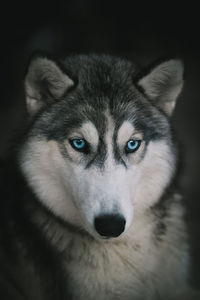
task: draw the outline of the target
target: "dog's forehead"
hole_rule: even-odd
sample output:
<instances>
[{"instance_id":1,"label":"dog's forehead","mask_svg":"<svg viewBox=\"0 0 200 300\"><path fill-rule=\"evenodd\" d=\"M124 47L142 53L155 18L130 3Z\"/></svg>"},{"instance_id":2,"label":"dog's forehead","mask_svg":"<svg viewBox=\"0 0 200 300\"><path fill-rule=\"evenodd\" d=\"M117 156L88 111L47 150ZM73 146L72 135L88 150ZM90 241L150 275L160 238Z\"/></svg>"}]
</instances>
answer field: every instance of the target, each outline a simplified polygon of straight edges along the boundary
<instances>
[{"instance_id":1,"label":"dog's forehead","mask_svg":"<svg viewBox=\"0 0 200 300\"><path fill-rule=\"evenodd\" d=\"M159 113L154 113L150 110L154 108L149 105L137 105L136 101L126 103L126 102L115 100L116 104L112 104L108 99L103 98L102 100L98 99L98 103L93 105L87 102L82 103L79 101L73 103L73 105L70 105L65 101L61 104L53 106L49 112L41 116L35 124L33 129L38 133L40 133L50 139L66 139L72 131L80 130L83 125L87 124L84 129L84 133L88 132L88 134L96 135L95 130L97 131L100 138L103 138L107 132L111 130L114 135L114 139L120 141L134 131L140 132L143 136L154 135L164 135L167 128L166 123L166 119L159 115Z\"/></svg>"},{"instance_id":2,"label":"dog's forehead","mask_svg":"<svg viewBox=\"0 0 200 300\"><path fill-rule=\"evenodd\" d=\"M77 117L73 118L71 115L72 127L76 126L81 127L85 123L91 123L96 129L100 138L103 138L108 131L113 133L112 137L116 140L121 143L126 140L133 134L137 134L139 138L144 138L147 140L152 139L158 139L167 136L169 128L169 123L165 116L164 116L156 109L148 103L142 103L142 102L138 104L136 100L131 102L116 101L116 105L112 105L109 101L105 103L101 107L100 102L97 106L93 106L88 109L82 106L82 112L80 113L81 109L77 109ZM91 126L86 128L91 131ZM101 101L105 101L104 99Z\"/></svg>"},{"instance_id":3,"label":"dog's forehead","mask_svg":"<svg viewBox=\"0 0 200 300\"><path fill-rule=\"evenodd\" d=\"M72 128L72 130L69 135L71 137L83 137L88 141L94 144L98 144L100 140L105 140L105 144L113 143L113 140L116 140L117 144L121 145L126 143L128 139L134 136L139 139L143 139L143 133L137 130L134 125L131 121L126 119L120 120L120 124L116 123L109 111L105 111L101 119L104 118L104 122L94 123L90 120L84 120L81 126L76 127Z\"/></svg>"},{"instance_id":4,"label":"dog's forehead","mask_svg":"<svg viewBox=\"0 0 200 300\"><path fill-rule=\"evenodd\" d=\"M81 127L83 123L88 122L93 123L98 132L99 136L104 136L106 131L108 130L109 118L105 112L109 112L116 131L117 132L124 122L128 121L134 128L143 133L148 132L152 133L157 132L162 135L166 128L166 119L160 113L144 96L137 88L134 84L132 79L133 70L133 66L125 62L112 63L105 61L97 62L92 61L86 66L80 65L80 81L74 89L61 101L52 106L39 121L36 125L37 129L50 138L66 138L70 131Z\"/></svg>"}]
</instances>

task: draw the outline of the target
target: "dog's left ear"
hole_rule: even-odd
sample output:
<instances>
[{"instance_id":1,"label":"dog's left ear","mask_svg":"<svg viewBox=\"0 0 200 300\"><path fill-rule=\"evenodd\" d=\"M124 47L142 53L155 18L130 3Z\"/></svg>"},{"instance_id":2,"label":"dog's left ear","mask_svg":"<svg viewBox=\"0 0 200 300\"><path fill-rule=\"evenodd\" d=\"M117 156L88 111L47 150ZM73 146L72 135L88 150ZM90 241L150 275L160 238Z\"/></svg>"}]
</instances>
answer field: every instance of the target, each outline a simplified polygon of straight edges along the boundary
<instances>
[{"instance_id":1,"label":"dog's left ear","mask_svg":"<svg viewBox=\"0 0 200 300\"><path fill-rule=\"evenodd\" d=\"M182 61L178 59L170 59L159 64L150 69L150 70L147 74L143 76L137 81L137 85L142 88L143 91L150 100L158 107L162 110L168 115L171 115L175 106L177 98L181 91L183 86L183 82L184 66Z\"/></svg>"},{"instance_id":2,"label":"dog's left ear","mask_svg":"<svg viewBox=\"0 0 200 300\"><path fill-rule=\"evenodd\" d=\"M68 89L74 85L74 83L71 78L67 75L55 61L46 57L40 56L34 56L29 64L27 73L25 79L25 93L28 111L31 115L35 115L42 107L47 106L61 99Z\"/></svg>"}]
</instances>

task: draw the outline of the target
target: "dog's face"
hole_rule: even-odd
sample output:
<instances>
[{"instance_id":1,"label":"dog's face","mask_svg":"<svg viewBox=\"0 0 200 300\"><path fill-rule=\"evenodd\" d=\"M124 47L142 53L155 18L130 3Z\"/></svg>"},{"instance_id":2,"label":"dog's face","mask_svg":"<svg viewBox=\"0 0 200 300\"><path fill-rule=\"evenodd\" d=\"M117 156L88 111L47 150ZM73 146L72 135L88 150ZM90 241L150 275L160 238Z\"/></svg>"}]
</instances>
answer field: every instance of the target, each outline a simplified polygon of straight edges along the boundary
<instances>
[{"instance_id":1,"label":"dog's face","mask_svg":"<svg viewBox=\"0 0 200 300\"><path fill-rule=\"evenodd\" d=\"M55 214L71 224L85 230L97 238L106 238L117 237L126 232L133 223L134 217L139 217L142 212L153 205L160 197L170 182L175 169L175 157L172 142L168 117L172 112L176 99L182 88L183 67L180 61L172 60L160 64L144 76L136 77L136 69L131 63L108 57L77 57L64 62L62 68L47 58L36 57L30 64L25 83L28 108L29 112L36 117L20 155L21 167L29 183L41 202Z\"/></svg>"}]
</instances>

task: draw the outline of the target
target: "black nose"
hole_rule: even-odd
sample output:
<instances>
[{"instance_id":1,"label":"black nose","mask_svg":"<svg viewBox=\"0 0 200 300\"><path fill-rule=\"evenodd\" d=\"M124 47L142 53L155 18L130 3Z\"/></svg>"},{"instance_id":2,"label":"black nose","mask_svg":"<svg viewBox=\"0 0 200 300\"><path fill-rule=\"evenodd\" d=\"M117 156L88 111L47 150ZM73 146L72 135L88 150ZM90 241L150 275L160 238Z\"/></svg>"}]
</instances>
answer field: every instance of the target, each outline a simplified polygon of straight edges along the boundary
<instances>
[{"instance_id":1,"label":"black nose","mask_svg":"<svg viewBox=\"0 0 200 300\"><path fill-rule=\"evenodd\" d=\"M102 236L107 237L117 237L124 231L126 222L124 218L120 215L116 214L103 214L105 215L101 215L95 218L94 223L96 231Z\"/></svg>"}]
</instances>

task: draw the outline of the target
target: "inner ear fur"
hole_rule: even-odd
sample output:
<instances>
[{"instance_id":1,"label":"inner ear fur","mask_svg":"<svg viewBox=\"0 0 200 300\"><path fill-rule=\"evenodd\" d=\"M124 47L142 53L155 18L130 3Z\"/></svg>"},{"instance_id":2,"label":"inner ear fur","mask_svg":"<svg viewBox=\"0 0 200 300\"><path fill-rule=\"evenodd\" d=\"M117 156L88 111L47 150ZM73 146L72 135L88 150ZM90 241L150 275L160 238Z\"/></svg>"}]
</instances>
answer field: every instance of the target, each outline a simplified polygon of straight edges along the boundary
<instances>
[{"instance_id":1,"label":"inner ear fur","mask_svg":"<svg viewBox=\"0 0 200 300\"><path fill-rule=\"evenodd\" d=\"M155 65L148 70L145 74L139 78L136 84L142 89L145 94L151 101L168 115L170 116L173 111L178 97L182 89L184 80L183 79L184 71L184 67L183 62L179 59L170 59Z\"/></svg>"}]
</instances>

